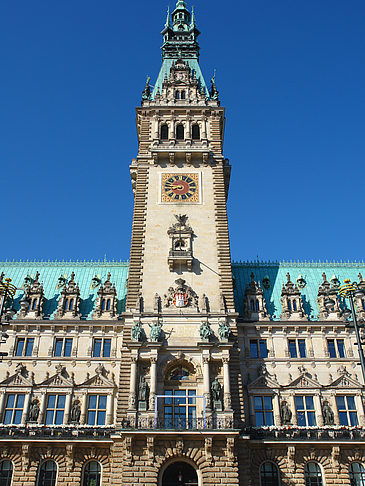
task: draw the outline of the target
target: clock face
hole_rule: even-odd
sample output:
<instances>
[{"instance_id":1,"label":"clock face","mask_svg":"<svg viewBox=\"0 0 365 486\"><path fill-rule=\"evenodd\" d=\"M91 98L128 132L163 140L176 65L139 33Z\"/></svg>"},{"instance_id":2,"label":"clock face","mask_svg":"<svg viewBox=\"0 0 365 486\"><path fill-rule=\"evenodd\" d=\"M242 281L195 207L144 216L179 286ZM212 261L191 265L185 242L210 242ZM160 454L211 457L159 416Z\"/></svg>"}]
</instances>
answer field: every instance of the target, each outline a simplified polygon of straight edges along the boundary
<instances>
[{"instance_id":1,"label":"clock face","mask_svg":"<svg viewBox=\"0 0 365 486\"><path fill-rule=\"evenodd\" d=\"M162 202L199 202L199 173L179 174L162 173L161 198Z\"/></svg>"}]
</instances>

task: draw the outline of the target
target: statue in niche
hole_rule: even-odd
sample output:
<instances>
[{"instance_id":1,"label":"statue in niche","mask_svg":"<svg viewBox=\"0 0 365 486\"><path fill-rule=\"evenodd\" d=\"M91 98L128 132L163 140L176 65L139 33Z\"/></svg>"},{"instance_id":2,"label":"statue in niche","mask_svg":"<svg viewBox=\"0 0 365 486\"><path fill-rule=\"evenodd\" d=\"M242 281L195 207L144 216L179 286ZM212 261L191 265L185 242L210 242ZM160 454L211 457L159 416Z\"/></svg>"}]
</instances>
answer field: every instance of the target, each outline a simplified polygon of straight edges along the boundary
<instances>
[{"instance_id":1,"label":"statue in niche","mask_svg":"<svg viewBox=\"0 0 365 486\"><path fill-rule=\"evenodd\" d=\"M151 330L150 331L150 341L153 342L160 342L162 334L162 326L159 322L155 322L152 326L149 324L148 324Z\"/></svg>"},{"instance_id":2,"label":"statue in niche","mask_svg":"<svg viewBox=\"0 0 365 486\"><path fill-rule=\"evenodd\" d=\"M211 385L211 391L213 402L213 408L218 411L222 411L222 387L217 378L216 376L215 378Z\"/></svg>"},{"instance_id":3,"label":"statue in niche","mask_svg":"<svg viewBox=\"0 0 365 486\"><path fill-rule=\"evenodd\" d=\"M282 425L290 425L291 423L292 417L292 413L286 401L282 401L281 403L281 407L280 408Z\"/></svg>"},{"instance_id":4,"label":"statue in niche","mask_svg":"<svg viewBox=\"0 0 365 486\"><path fill-rule=\"evenodd\" d=\"M214 333L210 326L208 322L203 322L200 327L199 333L200 331L200 337L202 340L206 340L209 341L210 337L214 335Z\"/></svg>"},{"instance_id":5,"label":"statue in niche","mask_svg":"<svg viewBox=\"0 0 365 486\"><path fill-rule=\"evenodd\" d=\"M334 414L330 406L328 401L324 401L323 403L322 410L324 422L324 425L334 425Z\"/></svg>"},{"instance_id":6,"label":"statue in niche","mask_svg":"<svg viewBox=\"0 0 365 486\"><path fill-rule=\"evenodd\" d=\"M218 332L221 340L227 341L229 338L231 334L231 330L229 325L227 323L223 322L221 322L220 324L219 322L219 327Z\"/></svg>"},{"instance_id":7,"label":"statue in niche","mask_svg":"<svg viewBox=\"0 0 365 486\"><path fill-rule=\"evenodd\" d=\"M133 341L141 342L143 338L143 330L140 322L138 322L132 327L131 332L131 337Z\"/></svg>"},{"instance_id":8,"label":"statue in niche","mask_svg":"<svg viewBox=\"0 0 365 486\"><path fill-rule=\"evenodd\" d=\"M142 375L140 378L140 380L138 392L138 409L142 411L146 411L147 410L148 396L148 386L144 376Z\"/></svg>"},{"instance_id":9,"label":"statue in niche","mask_svg":"<svg viewBox=\"0 0 365 486\"><path fill-rule=\"evenodd\" d=\"M36 422L38 418L40 412L39 401L36 399L34 399L31 403L31 404L28 416L28 420L31 422Z\"/></svg>"},{"instance_id":10,"label":"statue in niche","mask_svg":"<svg viewBox=\"0 0 365 486\"><path fill-rule=\"evenodd\" d=\"M70 413L70 416L71 422L76 423L80 423L81 409L79 400L75 400L72 405Z\"/></svg>"}]
</instances>

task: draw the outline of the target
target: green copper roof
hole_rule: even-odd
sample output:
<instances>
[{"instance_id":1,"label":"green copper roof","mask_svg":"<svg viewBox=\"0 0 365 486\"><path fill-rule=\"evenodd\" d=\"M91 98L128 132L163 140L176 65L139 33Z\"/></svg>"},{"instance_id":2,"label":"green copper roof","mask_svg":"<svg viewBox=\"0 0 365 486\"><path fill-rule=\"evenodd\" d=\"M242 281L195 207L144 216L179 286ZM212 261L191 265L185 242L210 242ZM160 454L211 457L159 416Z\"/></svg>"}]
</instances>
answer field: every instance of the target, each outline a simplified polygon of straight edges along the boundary
<instances>
[{"instance_id":1,"label":"green copper roof","mask_svg":"<svg viewBox=\"0 0 365 486\"><path fill-rule=\"evenodd\" d=\"M267 310L273 320L278 320L282 312L281 299L281 292L283 284L287 282L286 274L289 273L293 283L296 283L299 276L303 276L305 283L305 287L300 289L303 300L304 311L312 321L318 320L319 309L317 303L318 290L319 286L323 281L322 274L325 273L328 281L334 276L342 283L347 277L353 281L359 281L358 274L361 273L365 276L365 262L330 263L328 262L323 263L311 262L247 262L245 263L233 263L232 267L235 285L235 298L236 308L241 316L244 311L244 296L246 287L250 281L250 276L253 272L255 281L260 283L264 291ZM270 278L270 289L265 289L261 283L265 277Z\"/></svg>"},{"instance_id":2,"label":"green copper roof","mask_svg":"<svg viewBox=\"0 0 365 486\"><path fill-rule=\"evenodd\" d=\"M75 274L75 282L79 284L81 301L80 310L83 319L90 319L96 302L98 288L92 289L91 284L94 276L98 276L104 284L109 271L111 275L110 281L116 285L118 303L117 312L119 313L124 310L126 291L126 285L128 273L128 263L109 261L59 262L55 261L41 262L34 261L30 262L20 262L0 262L0 273L4 272L6 278L10 277L13 284L19 288L15 296L13 307L18 311L20 307L19 301L24 294L23 288L25 276L35 277L36 272L40 272L39 281L43 284L45 299L43 310L46 318L53 319L56 311L61 289L57 289L58 278L62 275L69 278L73 271Z\"/></svg>"}]
</instances>

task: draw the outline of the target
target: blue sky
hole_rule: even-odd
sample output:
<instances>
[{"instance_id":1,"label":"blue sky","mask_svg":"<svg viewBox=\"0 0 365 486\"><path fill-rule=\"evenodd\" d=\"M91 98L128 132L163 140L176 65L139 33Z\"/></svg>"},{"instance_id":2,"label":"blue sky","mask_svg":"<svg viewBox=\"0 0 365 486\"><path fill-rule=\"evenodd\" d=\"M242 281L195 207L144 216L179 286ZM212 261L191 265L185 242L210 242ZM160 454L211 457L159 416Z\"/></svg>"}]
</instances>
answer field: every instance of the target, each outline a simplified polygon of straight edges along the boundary
<instances>
[{"instance_id":1,"label":"blue sky","mask_svg":"<svg viewBox=\"0 0 365 486\"><path fill-rule=\"evenodd\" d=\"M194 4L200 31L201 65L207 83L215 68L217 84L226 113L225 154L233 165L228 209L233 260L269 259L352 260L364 258L364 202L365 120L364 62L365 40L363 25L365 6L364 1L314 0L298 1L280 0L219 2L215 0L197 0ZM156 79L161 63L161 30L165 20L167 1L141 2L66 0L59 2L19 0L0 3L1 92L0 97L0 147L2 214L2 237L0 241L0 259L80 259L103 258L128 260L133 201L128 165L137 152L135 108L139 103L147 74Z\"/></svg>"}]
</instances>

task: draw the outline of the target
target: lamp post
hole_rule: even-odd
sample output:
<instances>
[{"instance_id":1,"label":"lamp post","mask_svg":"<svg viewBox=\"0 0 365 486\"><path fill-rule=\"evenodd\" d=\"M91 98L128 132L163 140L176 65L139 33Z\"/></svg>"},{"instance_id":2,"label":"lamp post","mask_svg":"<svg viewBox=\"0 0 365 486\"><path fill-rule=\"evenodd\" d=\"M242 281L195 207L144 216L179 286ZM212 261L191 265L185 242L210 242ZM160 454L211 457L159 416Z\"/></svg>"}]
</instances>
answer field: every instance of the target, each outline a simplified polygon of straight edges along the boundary
<instances>
[{"instance_id":1,"label":"lamp post","mask_svg":"<svg viewBox=\"0 0 365 486\"><path fill-rule=\"evenodd\" d=\"M365 384L365 360L360 333L359 329L364 327L364 325L358 323L353 298L356 297L363 297L365 293L363 290L359 289L356 282L351 283L350 279L344 280L344 284L339 287L338 292L341 297L349 299L350 309L344 312L345 317L349 317L352 315L353 322L353 326L355 330L356 339L357 343L360 362L363 378ZM325 300L325 304L328 309L331 309L335 303L332 299L328 298Z\"/></svg>"}]
</instances>

